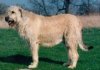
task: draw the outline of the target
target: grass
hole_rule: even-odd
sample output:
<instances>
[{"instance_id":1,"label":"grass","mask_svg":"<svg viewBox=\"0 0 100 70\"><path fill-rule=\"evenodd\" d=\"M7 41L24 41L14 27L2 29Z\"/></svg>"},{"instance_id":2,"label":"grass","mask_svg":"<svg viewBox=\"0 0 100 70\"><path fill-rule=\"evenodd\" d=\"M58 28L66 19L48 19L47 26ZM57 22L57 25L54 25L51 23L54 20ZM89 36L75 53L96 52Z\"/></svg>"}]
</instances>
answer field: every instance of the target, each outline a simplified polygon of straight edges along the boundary
<instances>
[{"instance_id":1,"label":"grass","mask_svg":"<svg viewBox=\"0 0 100 70\"><path fill-rule=\"evenodd\" d=\"M31 58L30 50L26 41L20 38L18 34L15 30L7 29L0 29L0 70L16 70L23 69L27 68L27 65L32 61ZM92 29L84 29L83 32L83 39L85 43L85 44L94 46L94 49L88 52L84 52L79 49L77 50L79 50L80 58L77 65L77 68L73 70L100 70L100 29L94 28L90 28ZM55 46L57 47L50 48L50 49L42 47L41 47L39 52L40 58L39 58L40 60L38 68L32 70L71 70L66 67L62 66L63 63L67 61L67 53L63 43L62 43L58 45Z\"/></svg>"}]
</instances>

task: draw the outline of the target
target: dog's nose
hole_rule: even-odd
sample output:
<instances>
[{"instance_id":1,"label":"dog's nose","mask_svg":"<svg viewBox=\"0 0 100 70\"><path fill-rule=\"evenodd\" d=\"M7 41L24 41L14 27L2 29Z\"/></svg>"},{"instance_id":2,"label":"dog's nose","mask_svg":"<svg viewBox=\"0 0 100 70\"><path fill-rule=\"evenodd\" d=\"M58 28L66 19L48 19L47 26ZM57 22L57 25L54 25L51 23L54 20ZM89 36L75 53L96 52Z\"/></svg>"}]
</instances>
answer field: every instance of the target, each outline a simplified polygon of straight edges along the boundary
<instances>
[{"instance_id":1,"label":"dog's nose","mask_svg":"<svg viewBox=\"0 0 100 70\"><path fill-rule=\"evenodd\" d=\"M9 17L7 17L9 16L5 17L5 21L9 21Z\"/></svg>"}]
</instances>

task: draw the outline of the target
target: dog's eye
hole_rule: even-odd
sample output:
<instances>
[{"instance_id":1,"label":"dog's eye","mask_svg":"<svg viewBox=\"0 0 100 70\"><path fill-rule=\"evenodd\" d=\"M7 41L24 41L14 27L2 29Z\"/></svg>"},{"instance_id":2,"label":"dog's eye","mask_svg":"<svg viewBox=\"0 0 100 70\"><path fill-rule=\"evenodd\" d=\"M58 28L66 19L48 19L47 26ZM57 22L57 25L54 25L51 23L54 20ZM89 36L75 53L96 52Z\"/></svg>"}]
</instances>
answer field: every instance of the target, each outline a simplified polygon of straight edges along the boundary
<instances>
[{"instance_id":1,"label":"dog's eye","mask_svg":"<svg viewBox=\"0 0 100 70\"><path fill-rule=\"evenodd\" d=\"M13 14L16 12L12 11L10 12Z\"/></svg>"}]
</instances>

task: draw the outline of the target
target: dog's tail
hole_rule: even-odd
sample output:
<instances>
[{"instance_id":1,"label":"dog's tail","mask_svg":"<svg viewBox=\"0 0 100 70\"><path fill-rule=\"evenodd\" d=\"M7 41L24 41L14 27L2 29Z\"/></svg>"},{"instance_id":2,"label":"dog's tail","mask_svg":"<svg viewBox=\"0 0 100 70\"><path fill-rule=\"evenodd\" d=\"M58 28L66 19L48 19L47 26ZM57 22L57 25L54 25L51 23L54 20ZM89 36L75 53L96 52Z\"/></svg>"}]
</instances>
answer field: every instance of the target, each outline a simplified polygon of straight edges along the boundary
<instances>
[{"instance_id":1,"label":"dog's tail","mask_svg":"<svg viewBox=\"0 0 100 70\"><path fill-rule=\"evenodd\" d=\"M81 49L84 51L88 51L94 48L92 47L94 46L90 46L88 47L83 43L82 34L82 30L81 32L82 29L78 31L78 30L77 28L77 33L76 31L78 41L78 45L80 48Z\"/></svg>"},{"instance_id":2,"label":"dog's tail","mask_svg":"<svg viewBox=\"0 0 100 70\"><path fill-rule=\"evenodd\" d=\"M84 42L79 42L79 46L81 50L82 49L84 51L88 51L94 48L92 47L94 46L91 46L87 47L87 46L82 43Z\"/></svg>"}]
</instances>

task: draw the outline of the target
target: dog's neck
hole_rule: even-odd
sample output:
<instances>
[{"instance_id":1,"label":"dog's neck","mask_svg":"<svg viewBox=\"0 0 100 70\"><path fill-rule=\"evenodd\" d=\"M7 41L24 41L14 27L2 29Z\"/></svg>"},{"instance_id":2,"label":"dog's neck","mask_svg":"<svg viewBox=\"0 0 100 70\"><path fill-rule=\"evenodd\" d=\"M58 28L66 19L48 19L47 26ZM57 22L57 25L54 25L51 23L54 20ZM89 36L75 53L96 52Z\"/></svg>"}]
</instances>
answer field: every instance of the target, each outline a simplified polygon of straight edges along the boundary
<instances>
[{"instance_id":1,"label":"dog's neck","mask_svg":"<svg viewBox=\"0 0 100 70\"><path fill-rule=\"evenodd\" d=\"M22 26L25 25L26 25L26 23L29 19L27 17L23 17L19 20L18 24Z\"/></svg>"},{"instance_id":2,"label":"dog's neck","mask_svg":"<svg viewBox=\"0 0 100 70\"><path fill-rule=\"evenodd\" d=\"M22 18L21 19L18 23L17 28L16 28L22 37L26 36L25 35L25 29L27 24L28 18L24 17Z\"/></svg>"}]
</instances>

